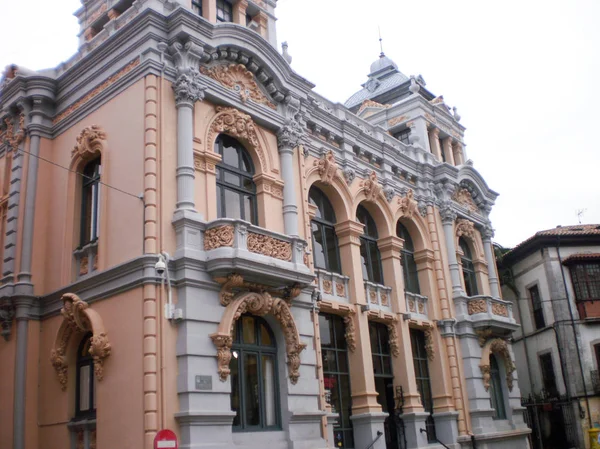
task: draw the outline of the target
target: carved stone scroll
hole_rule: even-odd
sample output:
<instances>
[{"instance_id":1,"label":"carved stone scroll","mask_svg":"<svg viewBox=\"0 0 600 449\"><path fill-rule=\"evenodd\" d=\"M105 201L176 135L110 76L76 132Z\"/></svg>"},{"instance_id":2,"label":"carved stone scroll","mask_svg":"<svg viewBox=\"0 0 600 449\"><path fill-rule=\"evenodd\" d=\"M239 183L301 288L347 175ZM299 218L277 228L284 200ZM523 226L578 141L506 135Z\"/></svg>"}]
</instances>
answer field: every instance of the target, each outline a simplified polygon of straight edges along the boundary
<instances>
[{"instance_id":1,"label":"carved stone scroll","mask_svg":"<svg viewBox=\"0 0 600 449\"><path fill-rule=\"evenodd\" d=\"M411 218L419 213L418 204L414 197L414 193L412 189L409 189L405 196L401 198L399 198L398 203L403 216Z\"/></svg>"},{"instance_id":2,"label":"carved stone scroll","mask_svg":"<svg viewBox=\"0 0 600 449\"><path fill-rule=\"evenodd\" d=\"M459 187L452 196L452 200L464 206L472 212L477 213L479 212L479 209L472 197L471 193L467 189Z\"/></svg>"},{"instance_id":3,"label":"carved stone scroll","mask_svg":"<svg viewBox=\"0 0 600 449\"><path fill-rule=\"evenodd\" d=\"M487 392L490 386L491 373L490 370L490 357L492 353L500 357L504 363L506 374L506 378L508 389L512 392L514 383L513 374L516 369L516 367L511 358L507 342L499 337L488 341L484 346L482 350L482 356L480 364L480 369L482 373L484 387Z\"/></svg>"},{"instance_id":4,"label":"carved stone scroll","mask_svg":"<svg viewBox=\"0 0 600 449\"><path fill-rule=\"evenodd\" d=\"M331 185L336 174L338 168L333 151L329 151L323 158L314 162L314 166L318 166L318 172L321 177L321 182L326 185Z\"/></svg>"},{"instance_id":5,"label":"carved stone scroll","mask_svg":"<svg viewBox=\"0 0 600 449\"><path fill-rule=\"evenodd\" d=\"M97 125L92 125L84 128L80 133L76 139L76 144L72 151L72 157L79 155L84 160L88 160L100 155L103 151L106 144L107 136L103 129Z\"/></svg>"},{"instance_id":6,"label":"carved stone scroll","mask_svg":"<svg viewBox=\"0 0 600 449\"><path fill-rule=\"evenodd\" d=\"M290 243L266 235L249 232L248 235L247 245L250 252L256 253L286 261L291 261L292 255L292 249Z\"/></svg>"},{"instance_id":7,"label":"carved stone scroll","mask_svg":"<svg viewBox=\"0 0 600 449\"><path fill-rule=\"evenodd\" d=\"M67 353L68 344L72 335L76 334L80 336L88 332L92 333L89 351L94 363L94 374L98 381L103 380L104 362L111 352L111 345L106 334L102 320L99 314L90 308L88 304L80 299L77 295L70 293L62 295L63 307L61 311L63 320L56 337L50 360L56 372L62 391L66 390L68 378L68 367L69 357Z\"/></svg>"},{"instance_id":8,"label":"carved stone scroll","mask_svg":"<svg viewBox=\"0 0 600 449\"><path fill-rule=\"evenodd\" d=\"M368 178L362 181L362 186L364 190L367 201L371 201L376 202L379 195L383 188L379 184L376 172L372 171Z\"/></svg>"},{"instance_id":9,"label":"carved stone scroll","mask_svg":"<svg viewBox=\"0 0 600 449\"><path fill-rule=\"evenodd\" d=\"M206 230L204 237L204 248L206 251L222 247L232 247L234 240L234 230L233 226L226 225L224 226L220 226Z\"/></svg>"},{"instance_id":10,"label":"carved stone scroll","mask_svg":"<svg viewBox=\"0 0 600 449\"><path fill-rule=\"evenodd\" d=\"M468 237L472 240L475 240L475 230L474 223L466 219L457 219L456 222L456 236L460 238L462 236Z\"/></svg>"},{"instance_id":11,"label":"carved stone scroll","mask_svg":"<svg viewBox=\"0 0 600 449\"><path fill-rule=\"evenodd\" d=\"M258 316L269 314L273 315L279 322L285 338L289 379L292 384L296 384L299 378L300 354L306 345L301 343L297 327L288 304L282 298L275 298L266 292L246 292L238 295L226 308L217 332L210 336L217 349L218 370L221 381L226 381L230 373L229 364L231 360L231 353L233 330L236 322L243 314L247 313Z\"/></svg>"}]
</instances>

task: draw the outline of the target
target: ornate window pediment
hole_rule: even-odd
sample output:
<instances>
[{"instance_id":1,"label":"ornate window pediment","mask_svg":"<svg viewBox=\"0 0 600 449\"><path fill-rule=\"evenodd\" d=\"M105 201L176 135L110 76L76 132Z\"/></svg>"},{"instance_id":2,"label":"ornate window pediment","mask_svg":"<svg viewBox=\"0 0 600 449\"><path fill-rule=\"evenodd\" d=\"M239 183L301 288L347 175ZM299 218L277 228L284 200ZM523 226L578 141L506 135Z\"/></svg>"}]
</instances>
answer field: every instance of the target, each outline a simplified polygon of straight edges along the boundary
<instances>
[{"instance_id":1,"label":"ornate window pediment","mask_svg":"<svg viewBox=\"0 0 600 449\"><path fill-rule=\"evenodd\" d=\"M484 345L482 351L482 358L479 366L483 376L483 382L485 390L488 391L490 387L491 374L490 355L493 353L504 362L506 374L506 380L508 389L512 392L514 383L513 372L517 369L511 358L507 342L503 339L499 338L495 338L487 341Z\"/></svg>"}]
</instances>

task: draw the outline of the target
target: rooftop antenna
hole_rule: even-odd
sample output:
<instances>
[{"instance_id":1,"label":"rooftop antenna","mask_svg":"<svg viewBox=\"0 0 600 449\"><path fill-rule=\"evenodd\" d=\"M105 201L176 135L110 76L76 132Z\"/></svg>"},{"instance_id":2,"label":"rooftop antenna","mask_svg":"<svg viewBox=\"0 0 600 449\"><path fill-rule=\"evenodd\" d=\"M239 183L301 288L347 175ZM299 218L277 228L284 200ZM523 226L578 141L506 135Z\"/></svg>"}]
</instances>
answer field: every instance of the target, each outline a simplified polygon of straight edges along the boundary
<instances>
[{"instance_id":1,"label":"rooftop antenna","mask_svg":"<svg viewBox=\"0 0 600 449\"><path fill-rule=\"evenodd\" d=\"M581 224L582 224L582 219L583 215L586 211L588 209L579 209L576 211L578 218L578 223Z\"/></svg>"},{"instance_id":2,"label":"rooftop antenna","mask_svg":"<svg viewBox=\"0 0 600 449\"><path fill-rule=\"evenodd\" d=\"M380 57L383 57L384 55L382 43L382 39L379 25L378 27L379 38L380 48Z\"/></svg>"}]
</instances>

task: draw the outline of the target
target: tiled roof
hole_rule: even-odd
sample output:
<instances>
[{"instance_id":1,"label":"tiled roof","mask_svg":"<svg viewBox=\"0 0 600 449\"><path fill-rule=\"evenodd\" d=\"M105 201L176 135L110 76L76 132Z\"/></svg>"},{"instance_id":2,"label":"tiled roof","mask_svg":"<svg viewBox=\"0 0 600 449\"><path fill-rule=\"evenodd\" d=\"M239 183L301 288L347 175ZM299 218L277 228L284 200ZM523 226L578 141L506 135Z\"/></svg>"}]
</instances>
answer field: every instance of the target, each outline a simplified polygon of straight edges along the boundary
<instances>
[{"instance_id":1,"label":"tiled roof","mask_svg":"<svg viewBox=\"0 0 600 449\"><path fill-rule=\"evenodd\" d=\"M410 79L407 76L400 72L396 72L384 78L378 80L380 84L372 91L367 90L369 89L364 88L352 95L345 103L346 108L351 108L361 103L365 100L374 98L404 83Z\"/></svg>"},{"instance_id":2,"label":"tiled roof","mask_svg":"<svg viewBox=\"0 0 600 449\"><path fill-rule=\"evenodd\" d=\"M569 256L563 260L563 264L568 264L573 262L584 261L596 260L600 260L600 253L577 253Z\"/></svg>"}]
</instances>

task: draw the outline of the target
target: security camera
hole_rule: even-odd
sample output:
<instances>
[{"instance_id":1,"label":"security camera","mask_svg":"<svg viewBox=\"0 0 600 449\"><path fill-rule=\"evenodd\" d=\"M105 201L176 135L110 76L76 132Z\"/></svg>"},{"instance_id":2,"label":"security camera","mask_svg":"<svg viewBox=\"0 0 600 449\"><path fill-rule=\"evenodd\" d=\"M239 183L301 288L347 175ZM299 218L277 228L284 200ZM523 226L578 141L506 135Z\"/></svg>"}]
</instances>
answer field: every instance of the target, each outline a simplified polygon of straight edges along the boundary
<instances>
[{"instance_id":1,"label":"security camera","mask_svg":"<svg viewBox=\"0 0 600 449\"><path fill-rule=\"evenodd\" d=\"M155 267L156 273L160 276L161 276L165 273L166 267L166 265L163 257L161 256L157 262L156 261Z\"/></svg>"}]
</instances>

